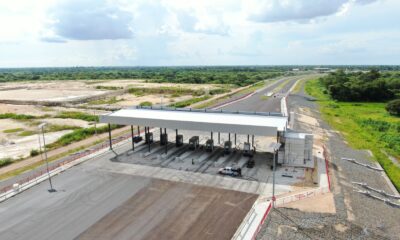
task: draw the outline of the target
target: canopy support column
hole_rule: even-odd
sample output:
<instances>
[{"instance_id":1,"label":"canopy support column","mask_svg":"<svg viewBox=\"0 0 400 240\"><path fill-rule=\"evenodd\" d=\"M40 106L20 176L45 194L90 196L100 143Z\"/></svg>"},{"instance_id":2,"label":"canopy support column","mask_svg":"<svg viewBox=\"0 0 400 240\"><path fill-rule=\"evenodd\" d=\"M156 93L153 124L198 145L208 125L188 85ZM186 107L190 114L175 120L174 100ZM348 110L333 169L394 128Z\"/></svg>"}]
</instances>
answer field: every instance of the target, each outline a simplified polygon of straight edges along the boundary
<instances>
[{"instance_id":1,"label":"canopy support column","mask_svg":"<svg viewBox=\"0 0 400 240\"><path fill-rule=\"evenodd\" d=\"M167 155L168 149L168 138L165 140L167 140L165 146L165 152ZM165 127L164 129L164 134L166 135L167 134L166 129Z\"/></svg>"},{"instance_id":2,"label":"canopy support column","mask_svg":"<svg viewBox=\"0 0 400 240\"><path fill-rule=\"evenodd\" d=\"M134 136L133 127L131 124L131 132L132 146L132 151L134 151Z\"/></svg>"}]
</instances>

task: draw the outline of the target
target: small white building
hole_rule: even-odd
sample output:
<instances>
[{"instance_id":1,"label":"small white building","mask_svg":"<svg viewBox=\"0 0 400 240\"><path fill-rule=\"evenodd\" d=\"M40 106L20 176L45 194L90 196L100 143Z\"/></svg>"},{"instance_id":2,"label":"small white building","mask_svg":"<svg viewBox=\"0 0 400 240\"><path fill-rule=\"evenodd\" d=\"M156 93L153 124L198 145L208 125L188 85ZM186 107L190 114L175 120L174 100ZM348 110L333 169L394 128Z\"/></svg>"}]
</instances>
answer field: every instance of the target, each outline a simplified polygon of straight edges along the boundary
<instances>
[{"instance_id":1,"label":"small white building","mask_svg":"<svg viewBox=\"0 0 400 240\"><path fill-rule=\"evenodd\" d=\"M278 163L288 166L305 167L314 168L313 149L313 136L312 134L292 132L285 132L283 138L280 139L283 145L281 149L278 154Z\"/></svg>"}]
</instances>

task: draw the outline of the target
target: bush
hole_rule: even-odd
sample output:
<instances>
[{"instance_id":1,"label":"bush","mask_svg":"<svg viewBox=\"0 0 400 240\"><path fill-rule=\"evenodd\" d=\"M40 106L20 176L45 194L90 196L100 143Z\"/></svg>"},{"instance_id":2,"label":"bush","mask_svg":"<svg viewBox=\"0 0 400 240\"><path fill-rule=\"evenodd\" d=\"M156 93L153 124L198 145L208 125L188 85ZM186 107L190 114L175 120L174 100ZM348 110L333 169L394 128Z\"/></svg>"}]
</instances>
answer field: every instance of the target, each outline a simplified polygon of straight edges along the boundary
<instances>
[{"instance_id":1,"label":"bush","mask_svg":"<svg viewBox=\"0 0 400 240\"><path fill-rule=\"evenodd\" d=\"M148 101L143 101L145 102L142 102L138 105L143 106L148 106L149 107L153 105L152 103Z\"/></svg>"},{"instance_id":2,"label":"bush","mask_svg":"<svg viewBox=\"0 0 400 240\"><path fill-rule=\"evenodd\" d=\"M104 86L98 85L100 86L96 86L96 89L105 90L117 90L122 89L122 87L112 86Z\"/></svg>"},{"instance_id":3,"label":"bush","mask_svg":"<svg viewBox=\"0 0 400 240\"><path fill-rule=\"evenodd\" d=\"M389 104L386 105L386 109L391 115L400 116L400 99L395 99L397 100L393 100L387 103Z\"/></svg>"},{"instance_id":4,"label":"bush","mask_svg":"<svg viewBox=\"0 0 400 240\"><path fill-rule=\"evenodd\" d=\"M97 132L98 134L103 133L108 131L108 126L104 126L102 127L98 127L96 130L94 127L77 129L70 133L63 136L55 142L47 145L45 146L50 149L54 149L63 146L85 139L93 135ZM111 129L114 129L120 127L117 125L111 124Z\"/></svg>"},{"instance_id":5,"label":"bush","mask_svg":"<svg viewBox=\"0 0 400 240\"><path fill-rule=\"evenodd\" d=\"M81 112L74 112L76 111L66 112L64 111L55 116L57 118L67 119L69 118L74 119L78 119L90 122L94 122L94 121L98 122L98 116L94 116L94 115Z\"/></svg>"},{"instance_id":6,"label":"bush","mask_svg":"<svg viewBox=\"0 0 400 240\"><path fill-rule=\"evenodd\" d=\"M30 136L38 133L35 131L30 130L26 130L21 132L17 135L20 136L24 137L26 136Z\"/></svg>"},{"instance_id":7,"label":"bush","mask_svg":"<svg viewBox=\"0 0 400 240\"><path fill-rule=\"evenodd\" d=\"M8 165L12 163L12 159L10 158L2 158L4 159L0 159L0 167L3 167Z\"/></svg>"},{"instance_id":8,"label":"bush","mask_svg":"<svg viewBox=\"0 0 400 240\"><path fill-rule=\"evenodd\" d=\"M195 103L206 100L210 98L209 96L203 96L201 97L197 97L182 101L174 103L170 105L169 106L169 107L182 108L186 107Z\"/></svg>"},{"instance_id":9,"label":"bush","mask_svg":"<svg viewBox=\"0 0 400 240\"><path fill-rule=\"evenodd\" d=\"M38 150L34 149L33 148L30 152L30 156L33 157L39 155L40 152Z\"/></svg>"},{"instance_id":10,"label":"bush","mask_svg":"<svg viewBox=\"0 0 400 240\"><path fill-rule=\"evenodd\" d=\"M30 115L21 114L9 113L3 113L5 114L0 114L0 119L7 119L24 120L34 119L37 117Z\"/></svg>"},{"instance_id":11,"label":"bush","mask_svg":"<svg viewBox=\"0 0 400 240\"><path fill-rule=\"evenodd\" d=\"M19 132L25 130L22 128L16 128L12 129L7 129L2 132L6 133L14 133Z\"/></svg>"}]
</instances>

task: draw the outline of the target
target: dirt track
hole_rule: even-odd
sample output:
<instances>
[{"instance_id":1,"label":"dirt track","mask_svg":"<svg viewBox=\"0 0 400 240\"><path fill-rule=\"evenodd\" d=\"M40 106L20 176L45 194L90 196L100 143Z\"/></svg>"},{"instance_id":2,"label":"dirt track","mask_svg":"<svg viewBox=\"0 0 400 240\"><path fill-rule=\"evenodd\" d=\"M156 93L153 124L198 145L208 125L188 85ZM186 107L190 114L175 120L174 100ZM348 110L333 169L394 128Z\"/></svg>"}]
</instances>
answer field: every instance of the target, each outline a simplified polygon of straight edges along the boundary
<instances>
[{"instance_id":1,"label":"dirt track","mask_svg":"<svg viewBox=\"0 0 400 240\"><path fill-rule=\"evenodd\" d=\"M78 237L80 239L231 239L236 230L256 199L256 195L226 190L197 186L189 184L174 182L153 179L149 185L141 190L121 205L105 216L89 228Z\"/></svg>"}]
</instances>

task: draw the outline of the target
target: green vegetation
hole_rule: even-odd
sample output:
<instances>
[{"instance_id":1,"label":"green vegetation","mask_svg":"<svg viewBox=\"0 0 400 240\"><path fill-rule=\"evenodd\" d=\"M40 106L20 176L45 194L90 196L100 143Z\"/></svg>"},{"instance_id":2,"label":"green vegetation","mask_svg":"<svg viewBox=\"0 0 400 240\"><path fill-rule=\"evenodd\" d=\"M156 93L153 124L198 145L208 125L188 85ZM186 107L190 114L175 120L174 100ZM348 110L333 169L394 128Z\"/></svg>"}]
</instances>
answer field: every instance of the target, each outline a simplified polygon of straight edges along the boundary
<instances>
[{"instance_id":1,"label":"green vegetation","mask_svg":"<svg viewBox=\"0 0 400 240\"><path fill-rule=\"evenodd\" d=\"M369 149L373 153L374 157L381 165L397 189L400 190L400 168L393 163L383 151L393 156L398 160L400 156L400 118L388 114L385 110L385 103L339 102L331 99L324 85L318 80L307 81L305 88L306 92L317 99L320 106L320 110L325 121L334 128L342 132L346 140L352 148L361 149Z\"/></svg>"},{"instance_id":2,"label":"green vegetation","mask_svg":"<svg viewBox=\"0 0 400 240\"><path fill-rule=\"evenodd\" d=\"M44 132L46 133L51 132L55 132L67 130L72 130L79 129L81 128L77 126L63 125L49 124L44 128ZM30 136L38 133L38 131L32 130L25 130L20 132L19 132L18 136Z\"/></svg>"},{"instance_id":3,"label":"green vegetation","mask_svg":"<svg viewBox=\"0 0 400 240\"><path fill-rule=\"evenodd\" d=\"M36 156L40 154L39 150L33 149L30 151L30 156L32 157Z\"/></svg>"},{"instance_id":4,"label":"green vegetation","mask_svg":"<svg viewBox=\"0 0 400 240\"><path fill-rule=\"evenodd\" d=\"M141 96L151 94L175 94L176 96L187 95L192 95L199 96L204 94L204 90L194 90L189 88L171 87L148 88L140 88L137 87L133 88L129 88L128 92L137 96Z\"/></svg>"},{"instance_id":5,"label":"green vegetation","mask_svg":"<svg viewBox=\"0 0 400 240\"><path fill-rule=\"evenodd\" d=\"M195 106L194 108L197 109L201 109L208 108L214 106L220 102L224 100L229 99L231 95L226 95L228 96L224 96L214 99L211 100L203 103L199 103L201 104Z\"/></svg>"},{"instance_id":6,"label":"green vegetation","mask_svg":"<svg viewBox=\"0 0 400 240\"><path fill-rule=\"evenodd\" d=\"M170 94L172 98L173 97L178 97L183 95L187 95L200 96L206 94L205 90L201 89L195 89L176 87L160 87L158 88L129 88L128 92L137 96L141 96L151 94ZM230 91L228 87L223 87L225 88L219 88L211 89L209 92L210 95L213 95L225 93Z\"/></svg>"},{"instance_id":7,"label":"green vegetation","mask_svg":"<svg viewBox=\"0 0 400 240\"><path fill-rule=\"evenodd\" d=\"M262 80L277 77L290 68L285 66L280 67L248 66L220 67L210 67L205 67L85 67L63 68L42 68L20 69L0 69L0 82L15 81L38 80L64 80L87 79L93 80L114 79L145 79L149 81L156 82L187 83L193 83L202 84L206 83L221 84L233 84L239 86L246 86Z\"/></svg>"},{"instance_id":8,"label":"green vegetation","mask_svg":"<svg viewBox=\"0 0 400 240\"><path fill-rule=\"evenodd\" d=\"M31 115L20 114L10 113L2 113L4 114L0 114L0 119L7 119L24 120L28 120L37 118L39 118Z\"/></svg>"},{"instance_id":9,"label":"green vegetation","mask_svg":"<svg viewBox=\"0 0 400 240\"><path fill-rule=\"evenodd\" d=\"M45 132L55 132L67 130L72 130L79 129L81 128L77 126L67 125L62 125L51 124L47 125L44 129Z\"/></svg>"},{"instance_id":10,"label":"green vegetation","mask_svg":"<svg viewBox=\"0 0 400 240\"><path fill-rule=\"evenodd\" d=\"M55 118L59 118L66 119L70 118L71 119L78 119L90 122L94 122L94 121L98 122L99 120L98 116L81 112L70 111L70 112L65 111L56 115Z\"/></svg>"},{"instance_id":11,"label":"green vegetation","mask_svg":"<svg viewBox=\"0 0 400 240\"><path fill-rule=\"evenodd\" d=\"M31 136L32 135L37 134L37 131L29 130L25 130L21 132L17 135L19 136L23 136L23 137L27 136Z\"/></svg>"},{"instance_id":12,"label":"green vegetation","mask_svg":"<svg viewBox=\"0 0 400 240\"><path fill-rule=\"evenodd\" d=\"M10 178L18 175L25 172L36 168L44 164L46 162L44 161L39 161L29 165L7 172L2 174L0 174L0 180L2 180ZM61 158L80 151L89 147L97 144L100 143L106 139L100 139L95 141L88 144L82 145L78 147L61 153L48 158L48 161L51 162ZM127 133L127 131L123 131L125 132L120 132L117 136ZM15 160L12 162L16 162L22 160L24 159L18 159L20 160Z\"/></svg>"},{"instance_id":13,"label":"green vegetation","mask_svg":"<svg viewBox=\"0 0 400 240\"><path fill-rule=\"evenodd\" d=\"M63 136L55 142L50 144L46 145L49 149L53 149L71 144L71 143L79 141L87 138L93 135L97 132L98 134L109 131L108 130L108 126L105 126L101 127L97 127L97 130L93 127L89 128L85 128L77 129L70 133ZM111 125L111 129L115 129L119 126L115 125Z\"/></svg>"},{"instance_id":14,"label":"green vegetation","mask_svg":"<svg viewBox=\"0 0 400 240\"><path fill-rule=\"evenodd\" d=\"M169 107L182 108L189 106L198 102L204 101L210 98L209 94L204 96L191 98L191 99L181 101L174 103L170 105L169 106Z\"/></svg>"},{"instance_id":15,"label":"green vegetation","mask_svg":"<svg viewBox=\"0 0 400 240\"><path fill-rule=\"evenodd\" d=\"M320 79L322 85L326 88L327 92L333 99L343 101L384 101L392 99L397 96L400 97L400 72L388 73L382 74L378 71L374 69L364 73L362 72L350 73L346 74L343 70L338 70L338 71Z\"/></svg>"},{"instance_id":16,"label":"green vegetation","mask_svg":"<svg viewBox=\"0 0 400 240\"><path fill-rule=\"evenodd\" d=\"M0 159L0 168L8 165L12 163L13 162L11 158L2 158L4 159Z\"/></svg>"},{"instance_id":17,"label":"green vegetation","mask_svg":"<svg viewBox=\"0 0 400 240\"><path fill-rule=\"evenodd\" d=\"M95 88L101 90L118 90L123 89L122 87L112 86L104 86L98 85L100 86L96 86Z\"/></svg>"},{"instance_id":18,"label":"green vegetation","mask_svg":"<svg viewBox=\"0 0 400 240\"><path fill-rule=\"evenodd\" d=\"M12 129L7 129L2 132L6 133L14 133L19 132L25 130L22 128L16 128Z\"/></svg>"},{"instance_id":19,"label":"green vegetation","mask_svg":"<svg viewBox=\"0 0 400 240\"><path fill-rule=\"evenodd\" d=\"M386 108L386 109L391 115L400 116L400 99L395 99L397 100L393 100L389 102L388 103L385 108Z\"/></svg>"},{"instance_id":20,"label":"green vegetation","mask_svg":"<svg viewBox=\"0 0 400 240\"><path fill-rule=\"evenodd\" d=\"M101 99L89 101L88 104L93 105L111 104L114 104L123 100L124 99L118 99L115 97L111 97L113 98L105 99Z\"/></svg>"},{"instance_id":21,"label":"green vegetation","mask_svg":"<svg viewBox=\"0 0 400 240\"><path fill-rule=\"evenodd\" d=\"M152 103L148 101L143 101L145 102L142 102L138 105L144 107L149 107L153 105Z\"/></svg>"}]
</instances>

